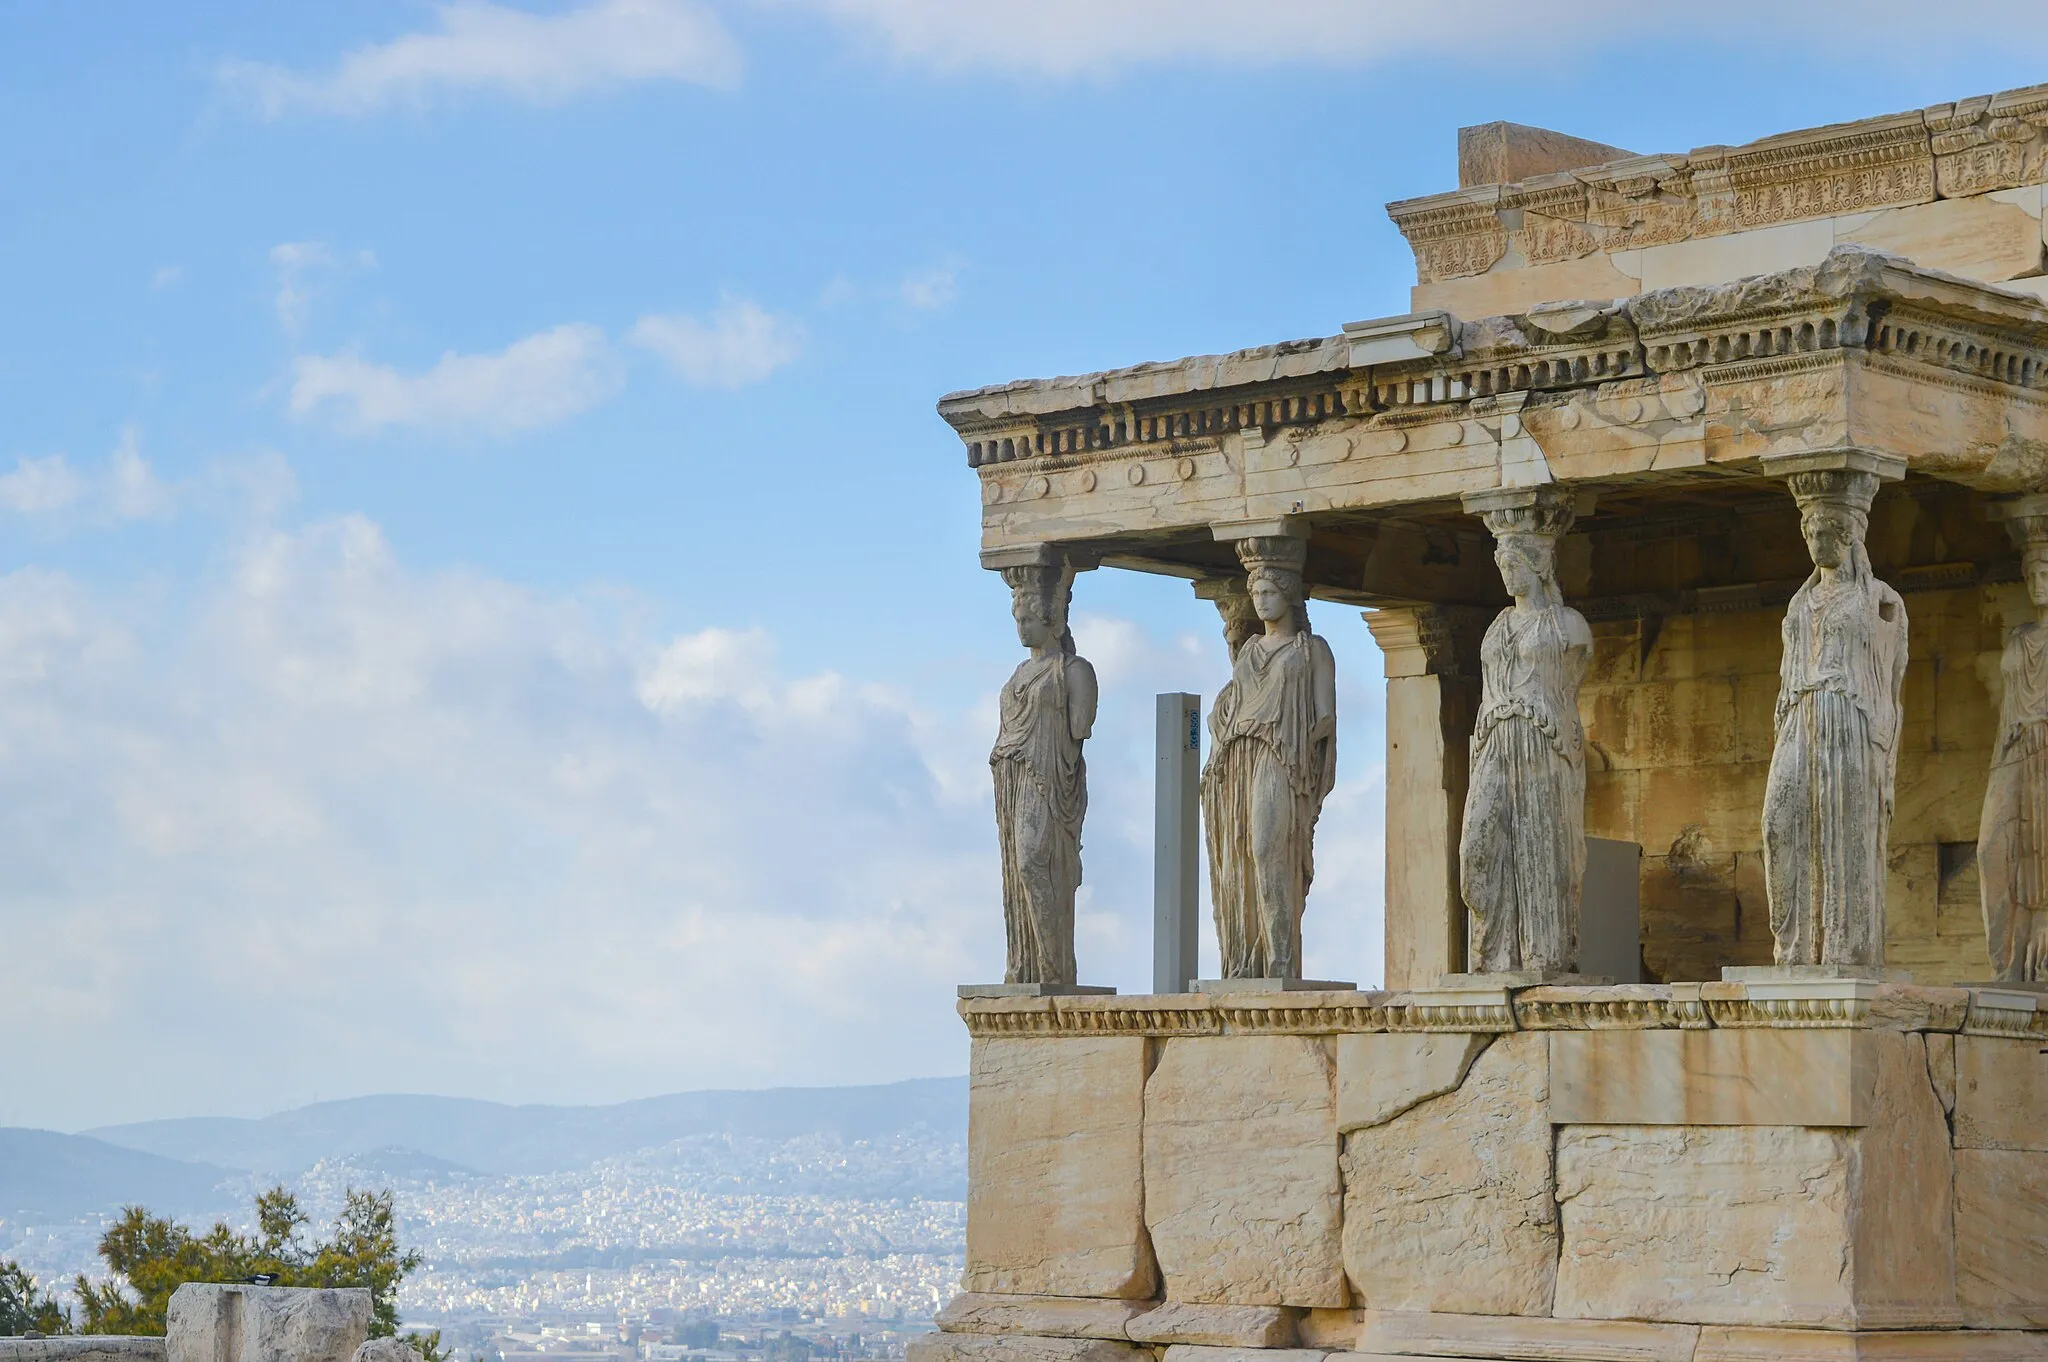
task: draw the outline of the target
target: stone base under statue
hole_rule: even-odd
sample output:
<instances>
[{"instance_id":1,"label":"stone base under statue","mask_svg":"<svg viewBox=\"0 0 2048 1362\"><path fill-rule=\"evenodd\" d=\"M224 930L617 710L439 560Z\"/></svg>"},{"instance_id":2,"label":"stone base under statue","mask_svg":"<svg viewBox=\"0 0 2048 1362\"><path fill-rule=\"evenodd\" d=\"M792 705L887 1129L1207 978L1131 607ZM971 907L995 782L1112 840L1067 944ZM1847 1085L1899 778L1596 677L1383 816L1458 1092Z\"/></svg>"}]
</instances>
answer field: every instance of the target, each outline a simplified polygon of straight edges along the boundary
<instances>
[{"instance_id":1,"label":"stone base under statue","mask_svg":"<svg viewBox=\"0 0 2048 1362\"><path fill-rule=\"evenodd\" d=\"M1762 983L1848 981L1901 984L1911 984L1912 977L1909 971L1876 966L1821 965L1729 966L1720 970L1723 981L1745 983Z\"/></svg>"},{"instance_id":2,"label":"stone base under statue","mask_svg":"<svg viewBox=\"0 0 2048 1362\"><path fill-rule=\"evenodd\" d=\"M939 1317L941 1332L914 1341L911 1362L1152 1362L1138 1351L1172 1347L1166 1362L1346 1362L1399 1358L1710 1362L1877 1358L2048 1362L2048 1059L2048 1001L2028 993L1835 980L1607 987L1189 995L962 1002L973 1043L965 1293Z\"/></svg>"},{"instance_id":3,"label":"stone base under statue","mask_svg":"<svg viewBox=\"0 0 2048 1362\"><path fill-rule=\"evenodd\" d=\"M986 984L964 984L957 986L957 996L961 999L1030 998L1115 996L1117 991L1114 987L1071 984L1022 983L990 983Z\"/></svg>"},{"instance_id":4,"label":"stone base under statue","mask_svg":"<svg viewBox=\"0 0 2048 1362\"><path fill-rule=\"evenodd\" d=\"M1274 993L1335 992L1357 991L1357 984L1352 982L1256 977L1257 978L1198 979L1190 981L1189 993L1212 995Z\"/></svg>"},{"instance_id":5,"label":"stone base under statue","mask_svg":"<svg viewBox=\"0 0 2048 1362\"><path fill-rule=\"evenodd\" d=\"M1440 977L1439 987L1443 989L1518 989L1545 986L1584 987L1613 985L1615 981L1611 977L1543 970L1514 970L1506 971L1448 973Z\"/></svg>"}]
</instances>

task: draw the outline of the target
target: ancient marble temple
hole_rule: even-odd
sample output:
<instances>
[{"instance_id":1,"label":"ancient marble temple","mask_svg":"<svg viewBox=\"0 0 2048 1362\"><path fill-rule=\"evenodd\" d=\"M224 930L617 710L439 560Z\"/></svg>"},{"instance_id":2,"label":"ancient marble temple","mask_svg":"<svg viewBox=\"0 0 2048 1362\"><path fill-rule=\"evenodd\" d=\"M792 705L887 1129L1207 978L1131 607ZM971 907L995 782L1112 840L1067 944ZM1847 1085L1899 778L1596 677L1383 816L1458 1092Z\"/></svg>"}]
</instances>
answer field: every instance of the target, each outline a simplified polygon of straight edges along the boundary
<instances>
[{"instance_id":1,"label":"ancient marble temple","mask_svg":"<svg viewBox=\"0 0 2048 1362\"><path fill-rule=\"evenodd\" d=\"M921 1362L1281 1362L1394 1359L2048 1359L2048 163L2048 86L1727 146L1655 156L1507 123L1461 131L1459 188L1388 206L1417 261L1410 310L1304 341L952 394L940 403L981 489L983 565L1006 573L1026 647L995 758L1013 984L962 990L973 1055L965 1288L912 1354ZM1196 992L1123 998L1077 988L1071 925L1093 675L1054 636L1078 567L1189 578L1221 614L1233 668L1200 684L1214 695L1202 813L1224 959ZM1308 626L1304 600L1357 607L1385 662L1385 986L1303 984L1303 963L1366 950L1318 931L1315 854L1367 834L1322 814L1343 741L1328 646ZM1607 984L1578 972L1589 842L1639 847L1639 984Z\"/></svg>"}]
</instances>

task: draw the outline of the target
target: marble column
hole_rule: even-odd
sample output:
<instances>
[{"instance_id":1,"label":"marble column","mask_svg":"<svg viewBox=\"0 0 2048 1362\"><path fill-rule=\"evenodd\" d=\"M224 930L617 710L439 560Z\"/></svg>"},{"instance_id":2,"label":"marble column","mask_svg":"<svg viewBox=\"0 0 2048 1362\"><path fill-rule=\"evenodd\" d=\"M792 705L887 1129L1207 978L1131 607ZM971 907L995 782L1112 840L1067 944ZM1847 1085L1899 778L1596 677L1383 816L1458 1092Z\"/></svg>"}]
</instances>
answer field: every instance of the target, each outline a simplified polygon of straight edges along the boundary
<instances>
[{"instance_id":1,"label":"marble column","mask_svg":"<svg viewBox=\"0 0 2048 1362\"><path fill-rule=\"evenodd\" d=\"M1893 810L1900 724L1900 694L1908 653L1907 613L1900 594L1874 576L1865 545L1870 509L1881 481L1903 476L1903 461L1858 450L1834 450L1765 460L1765 472L1784 477L1801 511L1801 531L1816 567L1787 607L1772 754L1763 810L1763 854L1777 966L1870 974L1884 966L1888 832Z\"/></svg>"},{"instance_id":2,"label":"marble column","mask_svg":"<svg viewBox=\"0 0 2048 1362\"><path fill-rule=\"evenodd\" d=\"M1468 926L1458 878L1458 849L1468 777L1469 742L1479 690L1478 644L1488 618L1484 609L1425 605L1371 610L1363 617L1383 655L1386 682L1385 841L1385 987L1392 989L1435 987L1444 974L1464 971Z\"/></svg>"}]
</instances>

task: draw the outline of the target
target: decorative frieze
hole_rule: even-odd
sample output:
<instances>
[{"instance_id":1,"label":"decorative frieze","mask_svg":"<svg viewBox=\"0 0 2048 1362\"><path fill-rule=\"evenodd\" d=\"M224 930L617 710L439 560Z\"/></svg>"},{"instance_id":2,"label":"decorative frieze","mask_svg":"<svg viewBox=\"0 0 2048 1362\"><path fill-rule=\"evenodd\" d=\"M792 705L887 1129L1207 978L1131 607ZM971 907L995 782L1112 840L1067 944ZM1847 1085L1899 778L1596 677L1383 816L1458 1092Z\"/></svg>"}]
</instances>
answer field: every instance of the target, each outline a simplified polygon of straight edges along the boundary
<instances>
[{"instance_id":1,"label":"decorative frieze","mask_svg":"<svg viewBox=\"0 0 2048 1362\"><path fill-rule=\"evenodd\" d=\"M2048 1012L2034 1013L2029 996L1986 989L1934 988L1856 980L1813 980L1775 983L1714 982L1687 984L1431 989L1409 991L962 999L958 1011L973 1037L1300 1035L1307 1036L1384 1033L1498 1034L1516 1031L1687 1030L1718 1028L1855 1029L2048 1037Z\"/></svg>"}]
</instances>

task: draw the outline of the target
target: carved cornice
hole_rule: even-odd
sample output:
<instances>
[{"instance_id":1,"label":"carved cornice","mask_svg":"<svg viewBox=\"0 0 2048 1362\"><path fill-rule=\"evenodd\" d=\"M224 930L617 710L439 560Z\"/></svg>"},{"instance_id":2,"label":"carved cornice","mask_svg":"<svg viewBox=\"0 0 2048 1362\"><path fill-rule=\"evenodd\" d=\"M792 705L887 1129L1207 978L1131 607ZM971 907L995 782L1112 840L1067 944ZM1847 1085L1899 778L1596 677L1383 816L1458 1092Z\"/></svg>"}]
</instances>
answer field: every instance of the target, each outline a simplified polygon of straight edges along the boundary
<instances>
[{"instance_id":1,"label":"carved cornice","mask_svg":"<svg viewBox=\"0 0 2048 1362\"><path fill-rule=\"evenodd\" d=\"M1914 112L1783 134L1738 147L1702 147L1684 155L1634 157L1504 185L1482 186L1388 204L1387 212L1414 249L1419 284L1488 273L1513 251L1516 265L1535 266L1808 220L1973 195L2048 180L2048 87L2034 87Z\"/></svg>"},{"instance_id":2,"label":"carved cornice","mask_svg":"<svg viewBox=\"0 0 2048 1362\"><path fill-rule=\"evenodd\" d=\"M2028 1038L2048 1035L2048 1013L2021 1012L2011 995L1900 984L1847 985L1822 981L1807 985L1700 984L1546 987L1510 991L1488 989L963 1000L957 1006L971 1036L978 1038L1029 1037L1296 1035L1441 1032L1490 1033L1527 1030L1830 1028L1982 1034Z\"/></svg>"},{"instance_id":3,"label":"carved cornice","mask_svg":"<svg viewBox=\"0 0 2048 1362\"><path fill-rule=\"evenodd\" d=\"M1455 418L1514 435L1523 419L1545 411L1568 432L1584 420L1626 426L1693 420L1706 408L1708 384L1778 378L1839 365L1850 351L1888 374L2033 403L2048 403L2048 311L2035 300L1925 270L1874 250L1842 246L1821 263L1717 286L1667 289L1611 305L1539 308L1526 315L1467 322L1445 319L1456 338L1443 352L1353 369L1347 336L1070 378L1019 383L951 395L939 404L983 478L989 503L1166 485L1241 470L1238 460L1248 445L1284 460L1312 434L1338 432L1354 455L1399 454L1417 426ZM1686 374L1685 384L1653 381Z\"/></svg>"}]
</instances>

